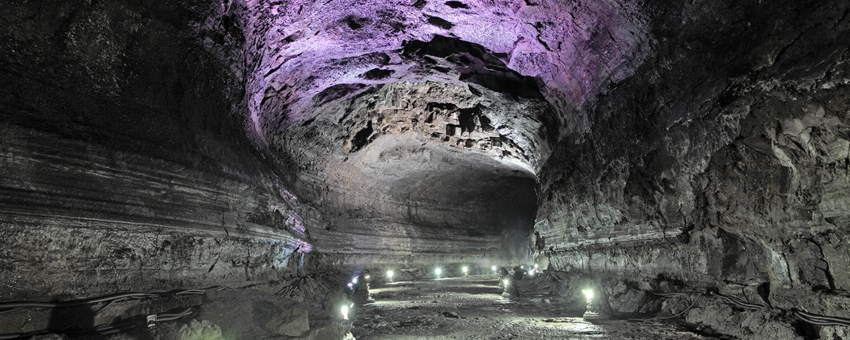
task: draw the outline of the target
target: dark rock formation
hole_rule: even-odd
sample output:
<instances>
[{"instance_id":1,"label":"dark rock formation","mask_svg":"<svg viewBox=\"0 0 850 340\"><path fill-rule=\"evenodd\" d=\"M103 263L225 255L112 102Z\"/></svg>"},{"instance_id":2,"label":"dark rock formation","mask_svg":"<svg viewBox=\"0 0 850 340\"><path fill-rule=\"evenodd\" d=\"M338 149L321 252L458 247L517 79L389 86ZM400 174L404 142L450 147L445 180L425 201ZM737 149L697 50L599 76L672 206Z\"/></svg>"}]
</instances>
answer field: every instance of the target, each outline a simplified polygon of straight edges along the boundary
<instances>
[{"instance_id":1,"label":"dark rock formation","mask_svg":"<svg viewBox=\"0 0 850 340\"><path fill-rule=\"evenodd\" d=\"M682 1L678 0L520 1L212 1L13 1L0 8L0 297L9 301L50 297L82 298L124 291L161 291L187 287L259 285L317 309L344 286L347 276L371 268L379 283L381 270L394 267L402 278L430 278L435 265L456 276L465 264L475 273L489 273L491 265L539 264L550 272L554 294L578 298L583 284L603 289L615 314L668 313L687 308L686 298L663 301L651 293L703 292L706 288L770 308L741 311L716 300L683 315L689 323L738 338L846 337L842 328L792 326L791 308L846 318L850 285L850 91L850 4L845 1ZM0 326L0 333L21 331L17 321ZM346 327L329 323L334 335Z\"/></svg>"}]
</instances>

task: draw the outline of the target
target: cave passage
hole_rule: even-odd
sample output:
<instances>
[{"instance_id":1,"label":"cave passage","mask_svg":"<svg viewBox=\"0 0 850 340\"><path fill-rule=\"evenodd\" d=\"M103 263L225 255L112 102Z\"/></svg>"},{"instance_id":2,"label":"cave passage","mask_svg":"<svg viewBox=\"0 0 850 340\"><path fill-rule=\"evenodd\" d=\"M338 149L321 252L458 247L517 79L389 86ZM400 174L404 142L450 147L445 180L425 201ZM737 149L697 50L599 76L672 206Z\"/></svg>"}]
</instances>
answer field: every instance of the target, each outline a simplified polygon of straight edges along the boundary
<instances>
[{"instance_id":1,"label":"cave passage","mask_svg":"<svg viewBox=\"0 0 850 340\"><path fill-rule=\"evenodd\" d=\"M549 287L544 278L537 279L527 278L522 282L522 296L514 299L502 294L504 290L497 275L474 275L430 280L386 282L371 290L375 302L361 306L351 312L352 334L358 339L576 339L606 338L617 339L707 339L715 337L690 330L682 323L674 323L643 319L597 321L592 323L582 318L585 307L548 293Z\"/></svg>"},{"instance_id":2,"label":"cave passage","mask_svg":"<svg viewBox=\"0 0 850 340\"><path fill-rule=\"evenodd\" d=\"M0 5L0 339L162 340L475 338L800 339L850 339L850 0L155 0L9 0Z\"/></svg>"}]
</instances>

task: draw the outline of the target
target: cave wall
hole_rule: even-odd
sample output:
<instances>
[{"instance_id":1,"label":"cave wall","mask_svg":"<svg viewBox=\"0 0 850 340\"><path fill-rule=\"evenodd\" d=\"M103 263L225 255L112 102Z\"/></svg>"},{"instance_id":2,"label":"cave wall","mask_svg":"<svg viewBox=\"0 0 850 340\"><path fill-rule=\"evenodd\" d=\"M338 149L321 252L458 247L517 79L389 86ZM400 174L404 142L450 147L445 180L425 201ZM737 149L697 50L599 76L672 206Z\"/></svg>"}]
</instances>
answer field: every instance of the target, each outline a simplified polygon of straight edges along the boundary
<instances>
[{"instance_id":1,"label":"cave wall","mask_svg":"<svg viewBox=\"0 0 850 340\"><path fill-rule=\"evenodd\" d=\"M850 19L846 2L671 2L665 15L653 23L653 53L631 78L613 85L592 110L591 132L563 140L554 150L541 175L542 191L532 250L548 257L551 269L600 278L653 283L675 279L696 290L712 287L764 304L786 309L796 306L817 313L841 313L846 306L848 201L848 100ZM757 295L756 287L769 287L769 294ZM703 316L689 321L704 322L711 313L701 311Z\"/></svg>"},{"instance_id":2,"label":"cave wall","mask_svg":"<svg viewBox=\"0 0 850 340\"><path fill-rule=\"evenodd\" d=\"M850 66L848 5L840 1L644 1L470 1L459 4L410 0L373 5L356 2L185 2L75 1L60 3L14 1L0 9L0 71L5 84L0 91L0 221L3 240L0 292L5 298L270 280L295 273L302 262L310 268L409 265L427 271L432 264L473 263L487 269L493 257L521 261L535 252L548 258L550 269L613 280L609 287L619 287L623 276L657 285L669 279L697 287L718 286L725 292L742 290L778 307L802 306L814 312L847 305L848 268L848 123ZM757 288L768 286L772 294L756 295ZM538 207L526 204L537 195Z\"/></svg>"},{"instance_id":3,"label":"cave wall","mask_svg":"<svg viewBox=\"0 0 850 340\"><path fill-rule=\"evenodd\" d=\"M476 97L468 88L431 82L417 83L404 82L378 87L317 108L314 119L287 127L284 133L275 134L275 142L295 178L289 182L292 192L321 211L327 224L309 231L317 248L327 252L343 255L346 263L357 264L382 263L470 263L478 261L516 261L526 254L524 241L530 232L536 207L535 181L526 160L536 158L545 142L545 129L540 117L551 112L542 100L507 101L499 94L482 88Z\"/></svg>"},{"instance_id":4,"label":"cave wall","mask_svg":"<svg viewBox=\"0 0 850 340\"><path fill-rule=\"evenodd\" d=\"M13 1L0 8L0 51L2 87L0 91L0 238L4 239L0 259L0 298L20 299L30 296L89 296L118 291L156 290L273 280L295 272L304 253L311 249L299 211L304 211L244 133L244 71L241 60L242 33L233 21L242 9L237 5L115 1L74 1L58 3L46 1Z\"/></svg>"}]
</instances>

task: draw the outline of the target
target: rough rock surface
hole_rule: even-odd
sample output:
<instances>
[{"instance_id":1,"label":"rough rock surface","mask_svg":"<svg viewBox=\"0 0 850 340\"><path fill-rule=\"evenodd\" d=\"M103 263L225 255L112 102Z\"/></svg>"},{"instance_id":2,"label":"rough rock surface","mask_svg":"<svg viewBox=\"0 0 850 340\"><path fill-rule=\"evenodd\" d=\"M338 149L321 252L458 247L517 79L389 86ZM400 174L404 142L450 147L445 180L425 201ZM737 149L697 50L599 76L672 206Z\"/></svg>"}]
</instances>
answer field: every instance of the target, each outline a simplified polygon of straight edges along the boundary
<instances>
[{"instance_id":1,"label":"rough rock surface","mask_svg":"<svg viewBox=\"0 0 850 340\"><path fill-rule=\"evenodd\" d=\"M318 310L332 308L349 277L370 269L378 283L391 281L378 275L391 268L402 279L435 278L434 268L446 269L442 276L458 276L465 265L476 274L489 273L491 266L534 262L547 272L551 294L580 300L581 287L594 286L618 315L680 314L697 331L712 335L760 339L780 337L843 337L845 329L807 325L790 314L793 307L823 315L850 317L850 233L850 5L845 1L524 0L252 1L30 1L15 0L0 10L0 300L73 299L129 291L153 291L206 286L281 285L279 295ZM733 308L714 297L683 306L708 289L765 307L757 311ZM310 328L312 336L345 336L347 326L330 322ZM9 313L8 333L48 322L25 323L27 311Z\"/></svg>"},{"instance_id":2,"label":"rough rock surface","mask_svg":"<svg viewBox=\"0 0 850 340\"><path fill-rule=\"evenodd\" d=\"M178 337L181 340L219 340L223 339L220 327L205 320L200 322L192 320L190 324L181 327Z\"/></svg>"},{"instance_id":3,"label":"rough rock surface","mask_svg":"<svg viewBox=\"0 0 850 340\"><path fill-rule=\"evenodd\" d=\"M676 18L683 26L659 40L654 53L633 77L621 83L595 106L592 132L579 139L565 139L553 152L540 178L543 190L536 227L535 251L546 254L551 268L620 279L637 285L664 277L681 281L697 290L712 285L739 297L744 290L764 304L789 311L793 306L821 314L850 317L843 308L831 309L822 306L845 303L847 247L837 245L844 238L850 206L846 203L847 159L844 149L848 135L847 75L847 3L777 3L775 5L702 3L682 7ZM717 331L745 338L772 338L758 332L739 329L744 316L715 307L710 313L700 308L688 314L688 321L710 325ZM725 11L735 11L738 18L725 25ZM719 29L710 33L699 28L712 23ZM828 337L836 328L824 327L820 334ZM731 320L713 319L731 313ZM759 316L763 319L777 321L776 316ZM792 17L782 13L802 13Z\"/></svg>"},{"instance_id":4,"label":"rough rock surface","mask_svg":"<svg viewBox=\"0 0 850 340\"><path fill-rule=\"evenodd\" d=\"M305 310L297 308L291 308L280 313L273 318L266 326L271 331L278 334L294 337L300 336L305 331L309 330L308 312Z\"/></svg>"}]
</instances>

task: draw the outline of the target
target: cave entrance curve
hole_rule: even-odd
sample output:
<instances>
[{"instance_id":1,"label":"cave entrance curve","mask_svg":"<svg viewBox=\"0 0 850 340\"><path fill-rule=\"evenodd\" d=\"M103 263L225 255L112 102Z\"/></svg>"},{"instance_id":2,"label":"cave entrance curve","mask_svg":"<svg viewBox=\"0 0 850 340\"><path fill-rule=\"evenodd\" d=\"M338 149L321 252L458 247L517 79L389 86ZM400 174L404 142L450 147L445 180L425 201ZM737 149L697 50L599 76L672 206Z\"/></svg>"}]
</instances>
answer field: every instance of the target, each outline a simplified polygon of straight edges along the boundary
<instances>
[{"instance_id":1,"label":"cave entrance curve","mask_svg":"<svg viewBox=\"0 0 850 340\"><path fill-rule=\"evenodd\" d=\"M437 256L440 261L466 261L470 258L486 257L495 262L528 261L529 243L537 208L536 164L548 147L545 136L539 134L547 129L540 116L549 112L549 106L541 99L530 100L506 95L479 85L461 85L430 81L417 82L399 82L355 89L330 103L318 106L313 117L303 123L290 126L281 146L300 165L296 193L314 203L328 220L327 237L317 237L317 247L351 254ZM324 96L317 96L316 102L326 100ZM296 155L313 155L301 159Z\"/></svg>"}]
</instances>

